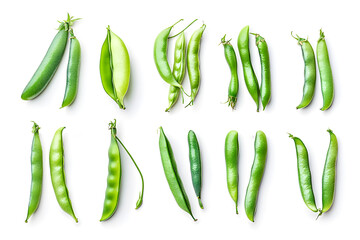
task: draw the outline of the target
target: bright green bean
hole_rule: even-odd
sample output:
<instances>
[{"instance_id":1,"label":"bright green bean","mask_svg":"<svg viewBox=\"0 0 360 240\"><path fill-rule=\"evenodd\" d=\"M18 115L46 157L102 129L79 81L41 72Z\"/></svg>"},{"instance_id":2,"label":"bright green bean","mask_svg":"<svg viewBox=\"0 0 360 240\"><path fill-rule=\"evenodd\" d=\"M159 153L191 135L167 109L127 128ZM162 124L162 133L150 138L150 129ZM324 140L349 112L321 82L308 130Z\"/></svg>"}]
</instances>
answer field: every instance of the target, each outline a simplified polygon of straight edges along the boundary
<instances>
[{"instance_id":1,"label":"bright green bean","mask_svg":"<svg viewBox=\"0 0 360 240\"><path fill-rule=\"evenodd\" d=\"M226 164L227 184L228 190L231 197L235 203L236 210L236 214L238 214L238 180L239 176L238 169L239 145L238 140L238 132L233 130L228 133L225 140L225 160Z\"/></svg>"},{"instance_id":2,"label":"bright green bean","mask_svg":"<svg viewBox=\"0 0 360 240\"><path fill-rule=\"evenodd\" d=\"M201 199L201 187L202 183L201 172L201 162L200 149L198 141L196 135L191 129L188 133L189 156L191 174L193 187L195 191L197 197L198 199L199 205L203 210L203 205Z\"/></svg>"}]
</instances>

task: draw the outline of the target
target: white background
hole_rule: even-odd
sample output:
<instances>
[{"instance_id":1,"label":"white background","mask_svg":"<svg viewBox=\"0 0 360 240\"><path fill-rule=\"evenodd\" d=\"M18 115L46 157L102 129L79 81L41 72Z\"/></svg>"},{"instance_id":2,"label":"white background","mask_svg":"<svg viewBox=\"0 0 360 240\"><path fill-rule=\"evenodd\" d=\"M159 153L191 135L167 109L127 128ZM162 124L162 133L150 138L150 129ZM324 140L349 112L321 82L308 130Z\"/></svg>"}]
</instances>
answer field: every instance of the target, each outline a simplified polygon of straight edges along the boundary
<instances>
[{"instance_id":1,"label":"white background","mask_svg":"<svg viewBox=\"0 0 360 240\"><path fill-rule=\"evenodd\" d=\"M1 30L0 47L1 84L0 91L1 126L0 149L0 238L55 239L89 237L96 239L122 238L195 239L215 238L258 239L269 237L300 239L326 237L331 239L355 232L358 227L359 174L357 100L359 86L358 11L354 1L266 1L156 1L25 1L2 1L0 5ZM184 109L180 101L170 113L166 113L168 85L159 77L153 61L153 42L158 33L181 18L186 19L173 30L175 34L196 17L200 20L185 32L187 40L203 22L207 25L201 44L201 87L194 106ZM272 81L272 99L266 111L257 113L255 105L245 87L241 67L238 68L240 84L238 103L234 112L225 104L230 73L224 57L223 47L218 45L225 32L234 45L241 29L248 23L252 32L260 33L267 41L271 59ZM79 92L75 103L70 107L60 110L66 82L67 50L55 76L46 90L36 100L24 101L19 96L41 61L56 32L57 20L65 20L67 12L82 19L74 24L74 32L82 46L82 57ZM316 214L307 209L301 197L298 184L294 143L288 138L287 131L301 138L308 148L317 205L321 208L321 177L329 140L327 128L331 128L338 137L339 148L335 202L330 211L315 221ZM307 109L295 110L302 97L303 75L303 62L300 48L290 34L292 30L301 36L308 37L315 50L320 28L324 30L329 51L335 84L335 99L331 110L321 112L322 100L318 76L314 100ZM125 99L126 111L121 110L102 88L99 73L99 59L101 46L106 36L107 24L125 42L131 57L131 83ZM141 185L139 176L126 154L122 150L122 177L119 208L109 221L100 224L106 182L108 158L107 153L110 137L107 125L113 118L117 119L118 134L137 161L145 179L144 205L138 210L134 209ZM79 219L78 224L59 208L51 185L48 160L49 147L54 133L60 126L67 126L63 133L64 139L66 180L75 213ZM195 222L177 206L165 179L159 154L157 128L162 125L172 145L180 174L189 197L194 214L199 220ZM256 130L264 130L268 139L268 158L259 197L255 223L248 221L244 211L244 198L254 154L253 143ZM25 225L31 177L30 173L31 119L39 124L44 157L43 193L39 209ZM226 134L233 129L239 132L240 153L239 166L239 215L235 214L234 204L227 191L223 148ZM200 144L203 164L203 180L202 197L205 209L200 211L192 188L188 158L187 133L190 128L196 132ZM251 54L253 65L260 80L260 70L258 52L251 36ZM169 46L169 60L172 64L173 39ZM183 87L189 92L189 84L186 76Z\"/></svg>"}]
</instances>

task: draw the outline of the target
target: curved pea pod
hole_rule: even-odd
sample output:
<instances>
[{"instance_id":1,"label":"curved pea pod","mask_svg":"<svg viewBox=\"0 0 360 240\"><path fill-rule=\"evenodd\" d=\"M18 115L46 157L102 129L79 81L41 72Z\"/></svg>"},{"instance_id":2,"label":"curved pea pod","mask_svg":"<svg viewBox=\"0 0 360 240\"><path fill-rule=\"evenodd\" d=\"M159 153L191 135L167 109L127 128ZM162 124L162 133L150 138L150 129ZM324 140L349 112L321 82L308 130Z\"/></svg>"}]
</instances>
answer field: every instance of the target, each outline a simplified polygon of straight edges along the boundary
<instances>
[{"instance_id":1,"label":"curved pea pod","mask_svg":"<svg viewBox=\"0 0 360 240\"><path fill-rule=\"evenodd\" d=\"M257 111L259 111L259 97L260 93L258 81L252 66L251 61L249 46L249 26L245 26L240 32L238 38L238 47L242 64L245 83L248 90L248 91L255 102L257 107Z\"/></svg>"},{"instance_id":2,"label":"curved pea pod","mask_svg":"<svg viewBox=\"0 0 360 240\"><path fill-rule=\"evenodd\" d=\"M320 76L321 87L323 98L323 107L320 109L323 111L328 109L331 107L334 97L334 86L332 72L329 57L327 46L324 33L321 29L320 32L320 37L317 44L317 60Z\"/></svg>"},{"instance_id":3,"label":"curved pea pod","mask_svg":"<svg viewBox=\"0 0 360 240\"><path fill-rule=\"evenodd\" d=\"M110 145L108 151L108 155L109 161L108 170L107 185L105 193L105 198L103 208L103 212L100 221L104 221L109 219L115 212L117 208L118 204L119 194L120 190L121 174L121 162L120 151L116 137L116 121L109 123L109 128L111 132L111 140Z\"/></svg>"},{"instance_id":4,"label":"curved pea pod","mask_svg":"<svg viewBox=\"0 0 360 240\"><path fill-rule=\"evenodd\" d=\"M39 131L40 127L34 122L32 131L34 135L33 138L31 150L31 177L32 175L31 185L30 196L27 216L25 222L27 223L29 219L32 215L36 211L38 207L40 202L42 189L43 171L43 155L41 143L39 135Z\"/></svg>"},{"instance_id":5,"label":"curved pea pod","mask_svg":"<svg viewBox=\"0 0 360 240\"><path fill-rule=\"evenodd\" d=\"M65 92L64 97L61 108L68 106L70 106L74 101L76 97L78 89L79 75L80 71L81 51L81 49L80 44L78 40L75 36L72 29L70 31L70 46L68 63L67 70L67 79Z\"/></svg>"},{"instance_id":6,"label":"curved pea pod","mask_svg":"<svg viewBox=\"0 0 360 240\"><path fill-rule=\"evenodd\" d=\"M201 168L201 162L200 149L198 141L196 135L191 129L188 133L189 156L191 174L193 187L195 191L196 196L197 196L200 208L204 209L201 199L201 192L202 180L201 173L202 175Z\"/></svg>"},{"instance_id":7,"label":"curved pea pod","mask_svg":"<svg viewBox=\"0 0 360 240\"><path fill-rule=\"evenodd\" d=\"M336 135L334 134L332 130L328 129L327 131L329 132L330 136L330 143L329 145L325 163L322 178L322 209L318 211L320 211L319 216L323 213L328 211L331 207L333 203L335 190L336 170L336 164L338 152L338 143Z\"/></svg>"},{"instance_id":8,"label":"curved pea pod","mask_svg":"<svg viewBox=\"0 0 360 240\"><path fill-rule=\"evenodd\" d=\"M302 140L290 134L289 133L289 137L293 139L295 144L297 156L297 160L298 178L302 197L306 205L310 210L314 212L318 212L318 210L316 206L315 199L312 187L311 174L309 163L308 151L307 150Z\"/></svg>"},{"instance_id":9,"label":"curved pea pod","mask_svg":"<svg viewBox=\"0 0 360 240\"><path fill-rule=\"evenodd\" d=\"M174 61L172 73L176 81L180 84L181 84L184 78L185 74L186 64L185 66L186 46L185 34L181 33L177 39L175 44L174 57ZM177 101L180 93L180 88L177 87L170 84L168 98L169 104L168 108L164 111L169 112L170 110Z\"/></svg>"},{"instance_id":10,"label":"curved pea pod","mask_svg":"<svg viewBox=\"0 0 360 240\"><path fill-rule=\"evenodd\" d=\"M195 98L196 97L199 90L200 84L200 58L199 54L200 50L201 39L206 26L204 23L199 29L194 32L190 39L188 44L187 59L187 65L190 84L191 90L191 100L187 106L192 105L193 105Z\"/></svg>"},{"instance_id":11,"label":"curved pea pod","mask_svg":"<svg viewBox=\"0 0 360 240\"><path fill-rule=\"evenodd\" d=\"M121 109L125 109L124 98L128 88L130 80L130 59L127 48L122 40L114 33L110 30L110 26L108 26L107 31L107 36L103 44L101 52L100 63L100 72L102 84L105 91L119 106Z\"/></svg>"},{"instance_id":12,"label":"curved pea pod","mask_svg":"<svg viewBox=\"0 0 360 240\"><path fill-rule=\"evenodd\" d=\"M228 133L225 140L225 158L226 166L227 184L228 190L231 197L235 203L236 210L236 214L238 214L238 181L239 177L238 168L239 148L238 137L238 132L233 130Z\"/></svg>"},{"instance_id":13,"label":"curved pea pod","mask_svg":"<svg viewBox=\"0 0 360 240\"><path fill-rule=\"evenodd\" d=\"M245 211L247 216L250 221L254 222L254 218L259 190L265 167L267 154L267 142L266 135L262 131L258 131L256 134L254 146L255 150L255 154L253 164L251 170L250 178L246 192L245 201Z\"/></svg>"},{"instance_id":14,"label":"curved pea pod","mask_svg":"<svg viewBox=\"0 0 360 240\"><path fill-rule=\"evenodd\" d=\"M75 215L72 206L65 180L64 163L64 154L62 134L64 127L60 127L55 133L50 147L49 160L50 168L50 172L52 184L56 198L60 207L67 213L74 218L75 221L78 222L78 220Z\"/></svg>"},{"instance_id":15,"label":"curved pea pod","mask_svg":"<svg viewBox=\"0 0 360 240\"><path fill-rule=\"evenodd\" d=\"M196 221L192 213L190 203L182 182L177 170L177 168L173 152L170 143L167 138L161 126L160 128L159 147L163 167L165 175L171 191L177 203L181 209L190 214L194 221Z\"/></svg>"}]
</instances>

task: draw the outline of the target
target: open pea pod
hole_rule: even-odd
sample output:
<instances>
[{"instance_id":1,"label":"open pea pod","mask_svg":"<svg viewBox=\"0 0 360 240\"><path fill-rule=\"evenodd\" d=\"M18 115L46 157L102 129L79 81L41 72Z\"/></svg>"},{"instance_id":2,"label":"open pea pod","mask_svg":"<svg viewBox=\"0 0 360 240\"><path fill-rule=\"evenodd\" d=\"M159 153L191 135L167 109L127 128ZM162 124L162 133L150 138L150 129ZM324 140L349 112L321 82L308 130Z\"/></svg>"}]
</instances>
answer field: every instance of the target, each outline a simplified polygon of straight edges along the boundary
<instances>
[{"instance_id":1,"label":"open pea pod","mask_svg":"<svg viewBox=\"0 0 360 240\"><path fill-rule=\"evenodd\" d=\"M124 102L124 98L128 88L130 80L130 60L128 52L123 40L110 30L110 26L108 26L107 31L107 36L103 44L101 52L100 61L100 72L102 84L105 91L119 106L121 109L125 109Z\"/></svg>"}]
</instances>

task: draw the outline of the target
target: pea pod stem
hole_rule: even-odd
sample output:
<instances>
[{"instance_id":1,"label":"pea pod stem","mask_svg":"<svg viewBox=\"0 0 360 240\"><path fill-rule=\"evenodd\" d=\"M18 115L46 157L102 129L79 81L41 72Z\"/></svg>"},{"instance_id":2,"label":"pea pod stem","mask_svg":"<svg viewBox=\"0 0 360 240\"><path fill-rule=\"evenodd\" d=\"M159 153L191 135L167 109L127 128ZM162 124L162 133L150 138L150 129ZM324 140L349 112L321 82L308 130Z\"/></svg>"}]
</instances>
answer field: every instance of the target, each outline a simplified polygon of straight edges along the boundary
<instances>
[{"instance_id":1,"label":"pea pod stem","mask_svg":"<svg viewBox=\"0 0 360 240\"><path fill-rule=\"evenodd\" d=\"M144 187L144 179L142 174L139 168L134 159L130 153L120 139L116 136L115 135L116 140L120 143L131 159L136 168L140 175L142 183L142 186L138 201L137 201L135 210L136 208L137 210L140 206L141 207L143 201Z\"/></svg>"},{"instance_id":2,"label":"pea pod stem","mask_svg":"<svg viewBox=\"0 0 360 240\"><path fill-rule=\"evenodd\" d=\"M187 26L181 31L178 33L172 36L171 36L167 38L169 39L173 38L181 34L182 33L188 28L195 22L199 19L196 19L194 20ZM180 20L173 25L173 26L182 20L184 19L182 19Z\"/></svg>"}]
</instances>

